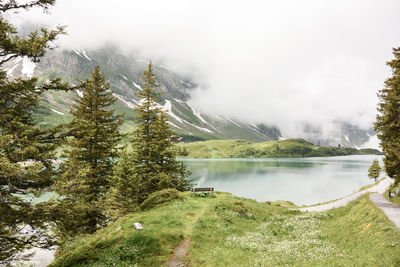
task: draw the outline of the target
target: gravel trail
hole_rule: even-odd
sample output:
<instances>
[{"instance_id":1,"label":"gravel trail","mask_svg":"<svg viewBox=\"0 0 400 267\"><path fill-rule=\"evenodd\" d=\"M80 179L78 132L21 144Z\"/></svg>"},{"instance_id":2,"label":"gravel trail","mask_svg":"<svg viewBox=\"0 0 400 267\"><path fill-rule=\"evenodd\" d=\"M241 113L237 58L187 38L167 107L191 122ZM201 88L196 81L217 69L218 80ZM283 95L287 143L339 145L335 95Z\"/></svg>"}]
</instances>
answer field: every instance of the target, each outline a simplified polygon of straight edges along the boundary
<instances>
[{"instance_id":1,"label":"gravel trail","mask_svg":"<svg viewBox=\"0 0 400 267\"><path fill-rule=\"evenodd\" d=\"M381 194L386 191L386 190L392 182L390 178L384 178L376 185L370 188L353 194L340 199L333 202L316 206L300 208L298 209L301 211L317 212L329 210L329 209L341 207L346 205L350 202L356 199L362 195L369 192L376 192L380 194Z\"/></svg>"},{"instance_id":2,"label":"gravel trail","mask_svg":"<svg viewBox=\"0 0 400 267\"><path fill-rule=\"evenodd\" d=\"M400 228L400 206L395 205L387 200L380 194L371 194L370 197L371 201L386 214L389 219L393 222L394 222L397 227Z\"/></svg>"}]
</instances>

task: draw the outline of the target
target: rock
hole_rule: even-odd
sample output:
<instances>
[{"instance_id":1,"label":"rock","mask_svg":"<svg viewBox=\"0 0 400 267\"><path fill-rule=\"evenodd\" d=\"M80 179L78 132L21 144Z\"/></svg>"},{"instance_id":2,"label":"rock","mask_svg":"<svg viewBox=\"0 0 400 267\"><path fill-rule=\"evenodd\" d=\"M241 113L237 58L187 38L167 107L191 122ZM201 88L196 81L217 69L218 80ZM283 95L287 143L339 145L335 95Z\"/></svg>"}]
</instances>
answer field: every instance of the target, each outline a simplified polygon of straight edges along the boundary
<instances>
[{"instance_id":1,"label":"rock","mask_svg":"<svg viewBox=\"0 0 400 267\"><path fill-rule=\"evenodd\" d=\"M271 201L265 201L266 204L271 205Z\"/></svg>"},{"instance_id":2,"label":"rock","mask_svg":"<svg viewBox=\"0 0 400 267\"><path fill-rule=\"evenodd\" d=\"M143 228L143 226L138 222L136 222L133 224L136 229L138 230L142 230Z\"/></svg>"}]
</instances>

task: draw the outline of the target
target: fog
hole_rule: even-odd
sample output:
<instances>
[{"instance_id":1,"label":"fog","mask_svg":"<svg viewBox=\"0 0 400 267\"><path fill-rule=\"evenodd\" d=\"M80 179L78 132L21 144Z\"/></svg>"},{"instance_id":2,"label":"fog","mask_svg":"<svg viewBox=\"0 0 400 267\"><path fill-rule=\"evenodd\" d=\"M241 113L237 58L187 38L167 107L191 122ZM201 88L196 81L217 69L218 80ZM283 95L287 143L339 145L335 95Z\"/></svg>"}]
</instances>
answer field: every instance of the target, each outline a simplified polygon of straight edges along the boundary
<instances>
[{"instance_id":1,"label":"fog","mask_svg":"<svg viewBox=\"0 0 400 267\"><path fill-rule=\"evenodd\" d=\"M12 19L18 26L28 21L54 26L58 24L68 25L68 35L57 41L60 46L74 48L95 48L113 41L127 51L134 50L146 58L150 58L191 79L200 86L193 93L190 102L197 109L207 113L214 113L255 123L265 123L280 127L284 136L299 136L302 124L307 123L329 131L335 128L333 121L346 121L364 128L371 127L376 115L377 92L391 73L384 63L392 58L392 47L400 46L400 0L348 0L326 1L315 0L247 1L176 1L150 0L146 1L60 0L50 10L51 14L44 14L39 10L24 11Z\"/></svg>"}]
</instances>

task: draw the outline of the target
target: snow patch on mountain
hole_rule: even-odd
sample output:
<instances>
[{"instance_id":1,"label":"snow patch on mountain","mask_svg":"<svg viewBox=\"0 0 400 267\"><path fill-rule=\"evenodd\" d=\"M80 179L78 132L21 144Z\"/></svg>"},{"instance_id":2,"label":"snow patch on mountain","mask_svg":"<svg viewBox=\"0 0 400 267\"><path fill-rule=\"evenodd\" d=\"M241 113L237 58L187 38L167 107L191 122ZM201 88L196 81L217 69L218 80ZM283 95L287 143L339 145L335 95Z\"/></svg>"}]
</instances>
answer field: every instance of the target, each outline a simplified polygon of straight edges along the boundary
<instances>
[{"instance_id":1,"label":"snow patch on mountain","mask_svg":"<svg viewBox=\"0 0 400 267\"><path fill-rule=\"evenodd\" d=\"M83 57L79 51L77 49L73 48L73 52L75 52L78 56Z\"/></svg>"},{"instance_id":2,"label":"snow patch on mountain","mask_svg":"<svg viewBox=\"0 0 400 267\"><path fill-rule=\"evenodd\" d=\"M190 134L191 135L193 135L193 133L187 130L180 127L173 123L169 121L167 123L176 128L184 131Z\"/></svg>"},{"instance_id":3,"label":"snow patch on mountain","mask_svg":"<svg viewBox=\"0 0 400 267\"><path fill-rule=\"evenodd\" d=\"M172 98L177 102L182 104L186 104L187 103L183 101L175 98Z\"/></svg>"},{"instance_id":4,"label":"snow patch on mountain","mask_svg":"<svg viewBox=\"0 0 400 267\"><path fill-rule=\"evenodd\" d=\"M119 74L124 80L128 81L128 78L122 74L120 72Z\"/></svg>"},{"instance_id":5,"label":"snow patch on mountain","mask_svg":"<svg viewBox=\"0 0 400 267\"><path fill-rule=\"evenodd\" d=\"M250 123L250 126L257 130L258 132L259 130L258 126L253 123Z\"/></svg>"},{"instance_id":6,"label":"snow patch on mountain","mask_svg":"<svg viewBox=\"0 0 400 267\"><path fill-rule=\"evenodd\" d=\"M131 108L135 108L136 105L126 100L121 96L116 93L113 93L113 97L114 96L120 100L122 102L128 107Z\"/></svg>"},{"instance_id":7,"label":"snow patch on mountain","mask_svg":"<svg viewBox=\"0 0 400 267\"><path fill-rule=\"evenodd\" d=\"M52 111L56 113L62 115L66 115L64 113L51 108Z\"/></svg>"},{"instance_id":8,"label":"snow patch on mountain","mask_svg":"<svg viewBox=\"0 0 400 267\"><path fill-rule=\"evenodd\" d=\"M194 115L202 121L203 123L208 124L210 124L208 122L204 120L201 116L201 114L191 107L191 109Z\"/></svg>"},{"instance_id":9,"label":"snow patch on mountain","mask_svg":"<svg viewBox=\"0 0 400 267\"><path fill-rule=\"evenodd\" d=\"M143 90L140 85L139 85L134 82L131 83L138 89L142 91Z\"/></svg>"},{"instance_id":10,"label":"snow patch on mountain","mask_svg":"<svg viewBox=\"0 0 400 267\"><path fill-rule=\"evenodd\" d=\"M90 61L92 61L92 60L87 54L85 49L83 49L81 50L83 57L84 57Z\"/></svg>"},{"instance_id":11,"label":"snow patch on mountain","mask_svg":"<svg viewBox=\"0 0 400 267\"><path fill-rule=\"evenodd\" d=\"M167 100L165 100L166 104L165 102L164 106L161 106L161 109L166 113L181 123L184 121L185 120L183 120L175 114L172 111L172 106L171 101Z\"/></svg>"},{"instance_id":12,"label":"snow patch on mountain","mask_svg":"<svg viewBox=\"0 0 400 267\"><path fill-rule=\"evenodd\" d=\"M36 65L36 64L32 62L29 58L25 56L22 60L22 68L21 72L23 76L24 75L29 78L32 78Z\"/></svg>"},{"instance_id":13,"label":"snow patch on mountain","mask_svg":"<svg viewBox=\"0 0 400 267\"><path fill-rule=\"evenodd\" d=\"M172 112L172 105L170 100L165 100L166 104L165 102L164 106L161 106L163 111L169 115L173 118L181 123L185 123L191 125L191 126L196 128L200 130L205 132L214 133L214 132L206 128L201 127L191 123L187 121L182 119Z\"/></svg>"},{"instance_id":14,"label":"snow patch on mountain","mask_svg":"<svg viewBox=\"0 0 400 267\"><path fill-rule=\"evenodd\" d=\"M167 123L174 127L179 129L183 130L185 130L175 124L169 121Z\"/></svg>"},{"instance_id":15,"label":"snow patch on mountain","mask_svg":"<svg viewBox=\"0 0 400 267\"><path fill-rule=\"evenodd\" d=\"M210 127L217 131L221 133L223 133L223 132L208 122L202 117L200 113L195 110L194 108L189 105L190 108L195 116L200 119L203 123L208 125L208 127ZM181 102L183 104L188 104L185 102L174 98L177 102ZM203 131L209 130L207 131L211 131L209 129L205 128L202 128ZM207 129L205 130L204 129L205 129Z\"/></svg>"},{"instance_id":16,"label":"snow patch on mountain","mask_svg":"<svg viewBox=\"0 0 400 267\"><path fill-rule=\"evenodd\" d=\"M81 97L82 99L83 95L83 92L80 90L76 90L76 91L80 98Z\"/></svg>"},{"instance_id":17,"label":"snow patch on mountain","mask_svg":"<svg viewBox=\"0 0 400 267\"><path fill-rule=\"evenodd\" d=\"M184 121L184 122L202 131L210 133L214 133L214 132L206 128L201 127L191 123L185 120Z\"/></svg>"},{"instance_id":18,"label":"snow patch on mountain","mask_svg":"<svg viewBox=\"0 0 400 267\"><path fill-rule=\"evenodd\" d=\"M269 140L271 140L271 138L267 136L259 130L259 129L255 124L251 123L247 124L250 126L249 128L261 135L268 139Z\"/></svg>"},{"instance_id":19,"label":"snow patch on mountain","mask_svg":"<svg viewBox=\"0 0 400 267\"><path fill-rule=\"evenodd\" d=\"M223 117L224 119L232 123L240 128L242 128L242 126L241 126L234 121L228 118Z\"/></svg>"},{"instance_id":20,"label":"snow patch on mountain","mask_svg":"<svg viewBox=\"0 0 400 267\"><path fill-rule=\"evenodd\" d=\"M139 102L133 98L131 98L129 99L135 103L135 105L139 106L140 104L140 102Z\"/></svg>"}]
</instances>

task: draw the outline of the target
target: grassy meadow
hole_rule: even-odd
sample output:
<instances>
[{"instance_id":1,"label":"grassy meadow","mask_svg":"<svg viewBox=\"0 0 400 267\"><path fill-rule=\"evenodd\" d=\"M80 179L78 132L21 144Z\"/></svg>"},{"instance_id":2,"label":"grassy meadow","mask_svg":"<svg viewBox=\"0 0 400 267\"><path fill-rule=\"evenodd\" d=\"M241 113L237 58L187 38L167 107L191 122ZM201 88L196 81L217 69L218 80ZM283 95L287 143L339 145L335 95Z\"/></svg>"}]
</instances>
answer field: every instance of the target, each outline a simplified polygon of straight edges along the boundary
<instances>
[{"instance_id":1,"label":"grassy meadow","mask_svg":"<svg viewBox=\"0 0 400 267\"><path fill-rule=\"evenodd\" d=\"M92 235L80 237L66 244L63 249L58 251L58 257L50 266L163 266L173 253L173 249L186 239L191 239L190 250L184 261L192 266L275 266L279 265L300 266L400 266L400 232L382 212L372 204L367 195L363 196L344 207L321 213L304 213L287 207L272 205L238 197L223 192L204 197L183 193L178 199L165 203L159 202L147 207L145 211L139 211L124 217ZM134 221L142 223L144 230L136 230L133 225Z\"/></svg>"}]
</instances>

